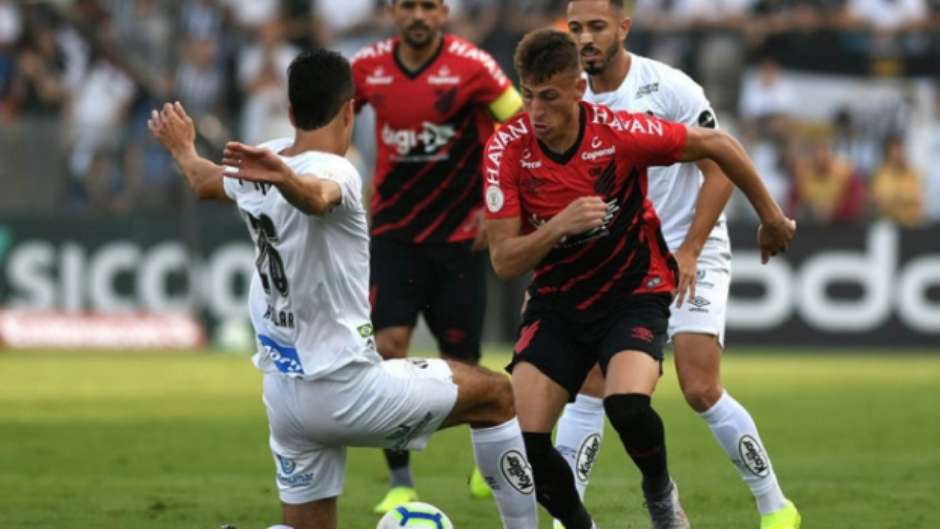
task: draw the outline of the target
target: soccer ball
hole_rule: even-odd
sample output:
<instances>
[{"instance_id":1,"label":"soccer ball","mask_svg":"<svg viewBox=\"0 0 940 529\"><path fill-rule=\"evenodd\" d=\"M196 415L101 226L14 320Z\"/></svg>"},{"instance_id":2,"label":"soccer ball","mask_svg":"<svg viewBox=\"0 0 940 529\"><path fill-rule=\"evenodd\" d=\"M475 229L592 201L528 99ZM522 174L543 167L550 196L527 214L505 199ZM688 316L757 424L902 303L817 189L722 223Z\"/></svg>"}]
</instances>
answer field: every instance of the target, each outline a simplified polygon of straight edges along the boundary
<instances>
[{"instance_id":1,"label":"soccer ball","mask_svg":"<svg viewBox=\"0 0 940 529\"><path fill-rule=\"evenodd\" d=\"M453 524L443 512L434 506L423 502L410 502L396 508L384 515L375 529L400 529L404 528L421 529L453 529Z\"/></svg>"}]
</instances>

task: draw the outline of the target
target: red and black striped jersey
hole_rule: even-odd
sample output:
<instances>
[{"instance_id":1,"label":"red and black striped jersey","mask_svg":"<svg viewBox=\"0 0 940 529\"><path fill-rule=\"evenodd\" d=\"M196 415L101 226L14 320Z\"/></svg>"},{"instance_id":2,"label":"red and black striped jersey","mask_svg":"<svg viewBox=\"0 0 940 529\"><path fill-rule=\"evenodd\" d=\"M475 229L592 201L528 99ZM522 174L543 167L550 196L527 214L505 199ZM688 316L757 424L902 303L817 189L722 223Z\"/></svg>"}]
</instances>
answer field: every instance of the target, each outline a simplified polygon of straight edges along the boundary
<instances>
[{"instance_id":1,"label":"red and black striped jersey","mask_svg":"<svg viewBox=\"0 0 940 529\"><path fill-rule=\"evenodd\" d=\"M408 71L397 57L398 38L384 40L362 50L354 57L352 65L356 91L355 98L357 111L367 103L375 109L377 154L371 209L373 237L386 236L414 243L457 242L474 238L476 234L475 217L482 205L480 172L483 148L494 127L494 118L504 122L521 108L521 100L511 83L490 55L459 37L445 34L435 55L418 71Z\"/></svg>"},{"instance_id":2,"label":"red and black striped jersey","mask_svg":"<svg viewBox=\"0 0 940 529\"><path fill-rule=\"evenodd\" d=\"M486 147L484 175L486 214L489 219L520 217L523 233L531 233L581 196L600 196L608 205L608 214L603 227L561 240L537 266L529 290L531 307L554 308L589 315L619 306L634 295L668 293L676 287L676 265L661 234L659 220L647 196L647 167L672 164L680 159L687 137L686 126L647 115L619 112L582 102L580 106L579 137L567 153L559 154L551 151L536 139L528 115L524 114L510 121L492 136Z\"/></svg>"}]
</instances>

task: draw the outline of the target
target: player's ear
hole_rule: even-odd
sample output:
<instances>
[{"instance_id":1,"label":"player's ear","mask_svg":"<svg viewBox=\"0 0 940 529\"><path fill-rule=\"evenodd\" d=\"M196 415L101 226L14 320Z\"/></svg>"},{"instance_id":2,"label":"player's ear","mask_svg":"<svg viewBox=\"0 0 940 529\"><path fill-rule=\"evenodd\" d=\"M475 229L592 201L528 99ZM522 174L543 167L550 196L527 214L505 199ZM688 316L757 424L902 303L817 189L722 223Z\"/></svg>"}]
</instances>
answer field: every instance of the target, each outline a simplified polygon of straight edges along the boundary
<instances>
[{"instance_id":1,"label":"player's ear","mask_svg":"<svg viewBox=\"0 0 940 529\"><path fill-rule=\"evenodd\" d=\"M632 26L632 18L628 17L624 17L621 21L619 27L619 38L622 44L627 37Z\"/></svg>"},{"instance_id":2,"label":"player's ear","mask_svg":"<svg viewBox=\"0 0 940 529\"><path fill-rule=\"evenodd\" d=\"M587 80L583 77L579 76L576 85L576 92L578 100L584 99L583 98L587 88Z\"/></svg>"},{"instance_id":3,"label":"player's ear","mask_svg":"<svg viewBox=\"0 0 940 529\"><path fill-rule=\"evenodd\" d=\"M346 104L343 110L344 118L344 125L350 124L354 122L355 118L355 104L354 99L350 99Z\"/></svg>"}]
</instances>

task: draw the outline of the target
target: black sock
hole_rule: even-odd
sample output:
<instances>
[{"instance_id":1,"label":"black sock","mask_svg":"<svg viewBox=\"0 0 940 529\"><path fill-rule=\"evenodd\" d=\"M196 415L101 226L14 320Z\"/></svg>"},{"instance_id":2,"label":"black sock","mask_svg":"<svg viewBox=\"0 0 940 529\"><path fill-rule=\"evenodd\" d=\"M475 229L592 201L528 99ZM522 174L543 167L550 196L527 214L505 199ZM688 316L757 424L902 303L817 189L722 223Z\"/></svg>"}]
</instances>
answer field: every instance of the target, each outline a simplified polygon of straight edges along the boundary
<instances>
[{"instance_id":1,"label":"black sock","mask_svg":"<svg viewBox=\"0 0 940 529\"><path fill-rule=\"evenodd\" d=\"M553 517L557 519L568 529L592 529L592 520L581 501L575 486L574 477L568 464L552 444L550 434L522 432L528 459L532 467L538 501Z\"/></svg>"},{"instance_id":2,"label":"black sock","mask_svg":"<svg viewBox=\"0 0 940 529\"><path fill-rule=\"evenodd\" d=\"M650 397L642 394L616 394L604 398L605 411L613 426L618 433L627 452L643 475L642 490L647 497L659 498L669 491L670 479L668 474L663 422L650 403Z\"/></svg>"},{"instance_id":3,"label":"black sock","mask_svg":"<svg viewBox=\"0 0 940 529\"><path fill-rule=\"evenodd\" d=\"M411 476L409 463L410 459L410 452L406 450L399 450L385 449L383 450L390 473L390 487L415 487Z\"/></svg>"}]
</instances>

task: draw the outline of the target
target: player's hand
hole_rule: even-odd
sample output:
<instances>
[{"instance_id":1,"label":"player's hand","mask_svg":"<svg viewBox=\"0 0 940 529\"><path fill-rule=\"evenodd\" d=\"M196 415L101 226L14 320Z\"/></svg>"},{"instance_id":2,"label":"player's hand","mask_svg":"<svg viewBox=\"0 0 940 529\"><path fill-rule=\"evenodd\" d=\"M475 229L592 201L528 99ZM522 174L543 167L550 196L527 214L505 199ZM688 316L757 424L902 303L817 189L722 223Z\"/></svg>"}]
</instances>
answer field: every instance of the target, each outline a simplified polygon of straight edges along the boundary
<instances>
[{"instance_id":1,"label":"player's hand","mask_svg":"<svg viewBox=\"0 0 940 529\"><path fill-rule=\"evenodd\" d=\"M697 257L694 251L681 245L673 254L677 264L679 272L679 277L678 286L676 292L676 299L677 307L681 307L685 299L693 300L695 297L695 293L697 277Z\"/></svg>"},{"instance_id":2,"label":"player's hand","mask_svg":"<svg viewBox=\"0 0 940 529\"><path fill-rule=\"evenodd\" d=\"M482 209L477 214L475 218L476 235L471 246L472 251L480 251L486 249L488 246L488 235L486 229L485 215Z\"/></svg>"},{"instance_id":3,"label":"player's hand","mask_svg":"<svg viewBox=\"0 0 940 529\"><path fill-rule=\"evenodd\" d=\"M147 123L149 129L154 137L173 157L178 159L183 156L195 153L195 127L193 122L179 102L165 103L159 111L153 110L150 118Z\"/></svg>"},{"instance_id":4,"label":"player's hand","mask_svg":"<svg viewBox=\"0 0 940 529\"><path fill-rule=\"evenodd\" d=\"M761 250L761 260L763 264L767 263L771 257L776 255L785 251L794 237L796 229L796 225L795 221L784 216L774 221L762 223L758 228L758 243Z\"/></svg>"},{"instance_id":5,"label":"player's hand","mask_svg":"<svg viewBox=\"0 0 940 529\"><path fill-rule=\"evenodd\" d=\"M222 161L225 168L225 176L242 180L277 185L288 179L292 172L283 160L268 148L255 147L236 142L228 142L225 147Z\"/></svg>"},{"instance_id":6,"label":"player's hand","mask_svg":"<svg viewBox=\"0 0 940 529\"><path fill-rule=\"evenodd\" d=\"M569 236L579 234L603 226L608 212L608 206L599 196L591 196L577 198L569 204L562 212L551 219L560 230L563 236Z\"/></svg>"}]
</instances>

